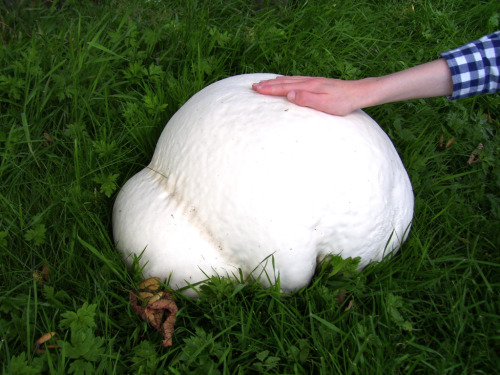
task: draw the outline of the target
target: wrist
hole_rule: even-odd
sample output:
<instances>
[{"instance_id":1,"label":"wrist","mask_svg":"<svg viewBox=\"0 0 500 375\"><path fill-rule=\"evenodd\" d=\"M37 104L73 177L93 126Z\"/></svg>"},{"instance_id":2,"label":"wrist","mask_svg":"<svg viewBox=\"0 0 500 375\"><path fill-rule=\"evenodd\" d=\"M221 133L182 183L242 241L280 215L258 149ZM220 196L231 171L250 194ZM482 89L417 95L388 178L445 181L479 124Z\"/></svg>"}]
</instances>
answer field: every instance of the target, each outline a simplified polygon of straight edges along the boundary
<instances>
[{"instance_id":1,"label":"wrist","mask_svg":"<svg viewBox=\"0 0 500 375\"><path fill-rule=\"evenodd\" d=\"M369 107L378 105L384 103L384 97L382 87L383 83L381 77L368 77L355 81L357 87L356 91L357 93L355 101L355 105L356 109Z\"/></svg>"}]
</instances>

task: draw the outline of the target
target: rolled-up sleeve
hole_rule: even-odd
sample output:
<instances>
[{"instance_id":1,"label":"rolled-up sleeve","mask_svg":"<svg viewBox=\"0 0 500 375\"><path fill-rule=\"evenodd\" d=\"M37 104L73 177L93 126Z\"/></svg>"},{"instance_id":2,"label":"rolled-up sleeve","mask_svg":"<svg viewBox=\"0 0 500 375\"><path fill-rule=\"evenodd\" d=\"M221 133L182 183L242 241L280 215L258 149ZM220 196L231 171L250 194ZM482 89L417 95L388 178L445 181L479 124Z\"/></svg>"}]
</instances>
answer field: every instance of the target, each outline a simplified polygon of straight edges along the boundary
<instances>
[{"instance_id":1,"label":"rolled-up sleeve","mask_svg":"<svg viewBox=\"0 0 500 375\"><path fill-rule=\"evenodd\" d=\"M451 72L453 83L453 92L450 98L452 100L480 94L500 92L500 30L491 34L485 36L478 40L466 44L460 47L441 54L446 60Z\"/></svg>"}]
</instances>

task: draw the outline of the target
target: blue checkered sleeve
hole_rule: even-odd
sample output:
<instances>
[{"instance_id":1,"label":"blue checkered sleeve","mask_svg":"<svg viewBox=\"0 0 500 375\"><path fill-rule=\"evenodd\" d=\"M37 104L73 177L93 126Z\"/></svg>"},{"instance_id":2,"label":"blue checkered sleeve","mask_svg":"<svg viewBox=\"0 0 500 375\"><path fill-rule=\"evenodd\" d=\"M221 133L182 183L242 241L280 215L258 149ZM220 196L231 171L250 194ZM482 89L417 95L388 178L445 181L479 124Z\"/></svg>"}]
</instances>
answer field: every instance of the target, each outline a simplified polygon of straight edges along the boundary
<instances>
[{"instance_id":1,"label":"blue checkered sleeve","mask_svg":"<svg viewBox=\"0 0 500 375\"><path fill-rule=\"evenodd\" d=\"M463 46L441 54L446 60L448 64L452 75L453 85L453 92L450 98L452 100L471 96L479 94L492 93L500 91L500 30L491 34L487 35L476 41L463 45Z\"/></svg>"}]
</instances>

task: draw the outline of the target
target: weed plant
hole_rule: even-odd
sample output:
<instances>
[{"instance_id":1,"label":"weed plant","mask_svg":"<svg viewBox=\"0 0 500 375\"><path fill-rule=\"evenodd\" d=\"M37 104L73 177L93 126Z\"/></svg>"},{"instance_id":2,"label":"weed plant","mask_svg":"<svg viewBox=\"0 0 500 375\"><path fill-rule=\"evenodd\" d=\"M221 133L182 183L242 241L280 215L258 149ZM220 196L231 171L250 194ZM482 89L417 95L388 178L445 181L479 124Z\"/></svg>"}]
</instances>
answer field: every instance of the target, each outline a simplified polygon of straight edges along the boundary
<instances>
[{"instance_id":1,"label":"weed plant","mask_svg":"<svg viewBox=\"0 0 500 375\"><path fill-rule=\"evenodd\" d=\"M3 373L20 374L250 374L492 374L500 372L500 271L500 96L488 95L452 102L445 98L406 101L367 109L393 140L411 177L415 194L415 215L409 239L395 257L357 272L356 261L335 258L321 265L311 285L288 297L279 293L279 285L269 289L245 280L210 279L198 300L175 295L179 310L173 347L162 349L160 336L130 309L127 290L141 279L140 270L127 270L115 248L110 231L111 209L120 186L149 162L159 135L167 121L189 97L212 82L236 74L256 72L326 76L353 79L386 74L437 58L438 54L499 29L500 3L496 0L427 0L299 1L213 0L16 1L0 0L0 363ZM49 332L56 332L51 348L35 345L36 339ZM471 164L467 162L475 149L478 155Z\"/></svg>"}]
</instances>

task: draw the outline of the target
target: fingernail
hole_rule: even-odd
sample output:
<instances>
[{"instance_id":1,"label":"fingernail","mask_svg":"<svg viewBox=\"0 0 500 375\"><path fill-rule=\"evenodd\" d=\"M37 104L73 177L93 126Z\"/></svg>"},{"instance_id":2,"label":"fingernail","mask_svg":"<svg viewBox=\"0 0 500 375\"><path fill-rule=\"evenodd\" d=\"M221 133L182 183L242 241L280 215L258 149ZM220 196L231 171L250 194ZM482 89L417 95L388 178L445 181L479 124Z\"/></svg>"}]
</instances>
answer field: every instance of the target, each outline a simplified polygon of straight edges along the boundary
<instances>
[{"instance_id":1,"label":"fingernail","mask_svg":"<svg viewBox=\"0 0 500 375\"><path fill-rule=\"evenodd\" d=\"M287 94L287 98L288 100L293 102L295 99L296 95L295 91L291 91Z\"/></svg>"}]
</instances>

